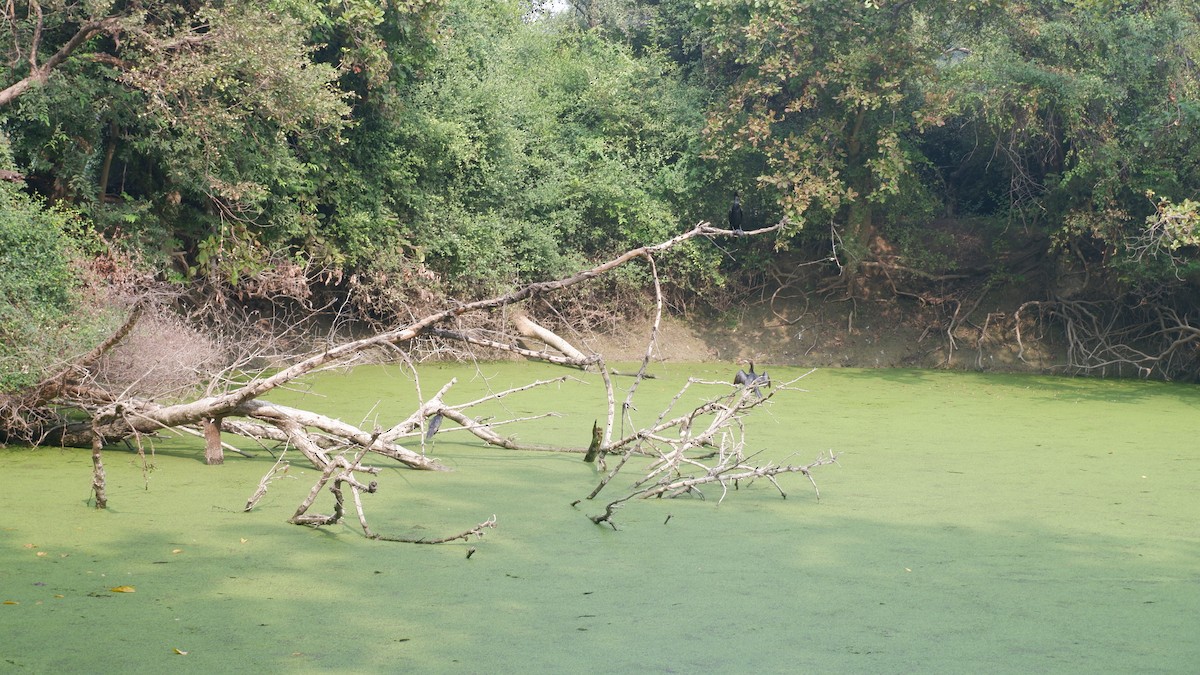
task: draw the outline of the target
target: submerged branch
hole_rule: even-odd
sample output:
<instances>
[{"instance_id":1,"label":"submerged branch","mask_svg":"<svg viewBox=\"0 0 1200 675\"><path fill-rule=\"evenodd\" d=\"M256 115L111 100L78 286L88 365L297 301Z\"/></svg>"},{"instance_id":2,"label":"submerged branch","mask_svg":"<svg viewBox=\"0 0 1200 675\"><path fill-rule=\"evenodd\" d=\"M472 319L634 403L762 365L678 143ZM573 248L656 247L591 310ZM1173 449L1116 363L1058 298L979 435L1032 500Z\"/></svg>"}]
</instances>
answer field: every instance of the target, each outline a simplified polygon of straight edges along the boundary
<instances>
[{"instance_id":1,"label":"submerged branch","mask_svg":"<svg viewBox=\"0 0 1200 675\"><path fill-rule=\"evenodd\" d=\"M371 538L387 541L418 544L440 544L460 540L468 540L472 537L481 538L485 535L486 529L494 529L497 525L496 514L490 518L470 529L458 534L434 539L422 538L404 538L375 535Z\"/></svg>"}]
</instances>

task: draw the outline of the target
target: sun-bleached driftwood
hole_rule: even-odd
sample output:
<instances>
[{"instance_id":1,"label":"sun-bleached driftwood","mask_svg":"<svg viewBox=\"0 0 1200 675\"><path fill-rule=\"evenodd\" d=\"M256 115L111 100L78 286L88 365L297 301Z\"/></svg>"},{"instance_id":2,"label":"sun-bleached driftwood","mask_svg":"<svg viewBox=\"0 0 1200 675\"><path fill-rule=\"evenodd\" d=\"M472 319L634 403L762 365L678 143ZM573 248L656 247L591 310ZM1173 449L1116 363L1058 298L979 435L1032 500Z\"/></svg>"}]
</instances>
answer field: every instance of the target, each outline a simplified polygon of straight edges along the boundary
<instances>
[{"instance_id":1,"label":"sun-bleached driftwood","mask_svg":"<svg viewBox=\"0 0 1200 675\"><path fill-rule=\"evenodd\" d=\"M570 360L581 363L590 360L584 354L560 336L537 323L524 313L519 312L512 315L512 321L518 333L523 336L541 341L557 350Z\"/></svg>"}]
</instances>

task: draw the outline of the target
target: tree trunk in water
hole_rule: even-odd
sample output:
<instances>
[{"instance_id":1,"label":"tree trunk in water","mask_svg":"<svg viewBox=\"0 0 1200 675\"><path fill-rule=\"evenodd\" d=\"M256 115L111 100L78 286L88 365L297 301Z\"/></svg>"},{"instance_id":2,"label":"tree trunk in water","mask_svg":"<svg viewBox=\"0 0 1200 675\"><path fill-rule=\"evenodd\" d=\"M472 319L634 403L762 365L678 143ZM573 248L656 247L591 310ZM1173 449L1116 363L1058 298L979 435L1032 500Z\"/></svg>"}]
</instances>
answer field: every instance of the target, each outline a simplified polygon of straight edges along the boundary
<instances>
[{"instance_id":1,"label":"tree trunk in water","mask_svg":"<svg viewBox=\"0 0 1200 675\"><path fill-rule=\"evenodd\" d=\"M92 439L93 483L93 488L95 499L97 509L106 509L107 501L105 490L105 473L102 461L102 448L103 442L100 434L95 434Z\"/></svg>"},{"instance_id":2,"label":"tree trunk in water","mask_svg":"<svg viewBox=\"0 0 1200 675\"><path fill-rule=\"evenodd\" d=\"M222 417L206 417L202 423L205 441L205 460L208 465L216 465L223 464L224 460L223 448L221 442L221 431Z\"/></svg>"}]
</instances>

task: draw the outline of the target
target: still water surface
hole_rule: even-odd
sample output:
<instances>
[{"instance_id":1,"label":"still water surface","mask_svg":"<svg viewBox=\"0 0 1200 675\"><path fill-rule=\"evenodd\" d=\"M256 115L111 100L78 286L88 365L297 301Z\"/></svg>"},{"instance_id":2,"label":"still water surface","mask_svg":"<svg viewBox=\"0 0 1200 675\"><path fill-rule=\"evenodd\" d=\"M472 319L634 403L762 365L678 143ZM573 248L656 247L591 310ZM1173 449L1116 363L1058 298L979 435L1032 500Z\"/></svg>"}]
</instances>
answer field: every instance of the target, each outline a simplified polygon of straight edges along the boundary
<instances>
[{"instance_id":1,"label":"still water surface","mask_svg":"<svg viewBox=\"0 0 1200 675\"><path fill-rule=\"evenodd\" d=\"M570 505L590 492L598 475L576 455L520 453L483 446L446 425L428 451L455 469L450 473L423 473L387 466L366 505L376 531L401 536L446 535L496 515L500 526L481 541L427 547L366 541L352 524L314 530L284 523L311 485L313 471L297 463L251 514L238 511L273 461L265 451L207 468L194 441L160 439L148 475L133 454L109 448L109 511L88 508L90 460L81 450L0 449L0 657L0 671L187 672L787 672L1194 672L1200 661L1200 505L1200 388L1172 384L897 370L815 371L748 423L747 448L777 460L808 461L824 450L838 452L841 464L817 470L821 501L801 476L785 478L786 501L767 483L744 486L722 502L690 498L631 503L618 514L619 532L587 520L601 504ZM324 375L271 400L316 409L352 422L386 427L412 410L413 382L395 367L367 367ZM503 428L527 442L584 446L605 406L599 383L592 377L504 398L480 413L508 419L556 409L562 416ZM424 367L421 382L426 396L455 376L450 403L564 371L525 363ZM689 375L728 380L726 364L657 365L635 404L642 419L653 419ZM805 371L770 369L776 382ZM602 497L630 485L618 479Z\"/></svg>"}]
</instances>

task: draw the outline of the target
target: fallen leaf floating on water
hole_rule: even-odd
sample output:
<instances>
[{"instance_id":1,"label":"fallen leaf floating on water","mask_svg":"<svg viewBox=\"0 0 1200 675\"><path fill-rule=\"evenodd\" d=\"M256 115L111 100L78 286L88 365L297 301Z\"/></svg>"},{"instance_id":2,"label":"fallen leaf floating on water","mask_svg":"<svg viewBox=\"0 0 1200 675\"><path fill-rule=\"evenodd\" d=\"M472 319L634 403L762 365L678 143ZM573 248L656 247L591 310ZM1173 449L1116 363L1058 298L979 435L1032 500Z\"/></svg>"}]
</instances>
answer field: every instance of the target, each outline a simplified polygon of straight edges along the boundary
<instances>
[{"instance_id":1,"label":"fallen leaf floating on water","mask_svg":"<svg viewBox=\"0 0 1200 675\"><path fill-rule=\"evenodd\" d=\"M171 551L172 554L178 554L183 552L183 549L176 548Z\"/></svg>"},{"instance_id":2,"label":"fallen leaf floating on water","mask_svg":"<svg viewBox=\"0 0 1200 675\"><path fill-rule=\"evenodd\" d=\"M20 605L19 601L7 600L6 600L1 604L6 605Z\"/></svg>"},{"instance_id":3,"label":"fallen leaf floating on water","mask_svg":"<svg viewBox=\"0 0 1200 675\"><path fill-rule=\"evenodd\" d=\"M112 592L121 593L132 593L136 592L135 587L126 585L114 587L108 589Z\"/></svg>"},{"instance_id":4,"label":"fallen leaf floating on water","mask_svg":"<svg viewBox=\"0 0 1200 675\"><path fill-rule=\"evenodd\" d=\"M247 543L248 540L245 538L241 538L240 541L242 544Z\"/></svg>"},{"instance_id":5,"label":"fallen leaf floating on water","mask_svg":"<svg viewBox=\"0 0 1200 675\"><path fill-rule=\"evenodd\" d=\"M47 556L47 552L43 551L40 551L36 553L37 558L38 557L43 557Z\"/></svg>"},{"instance_id":6,"label":"fallen leaf floating on water","mask_svg":"<svg viewBox=\"0 0 1200 675\"><path fill-rule=\"evenodd\" d=\"M173 648L173 652L178 655L186 655L190 652L177 648Z\"/></svg>"},{"instance_id":7,"label":"fallen leaf floating on water","mask_svg":"<svg viewBox=\"0 0 1200 675\"><path fill-rule=\"evenodd\" d=\"M27 543L23 545L23 548L30 549L38 548L37 547L37 545L31 543Z\"/></svg>"}]
</instances>

